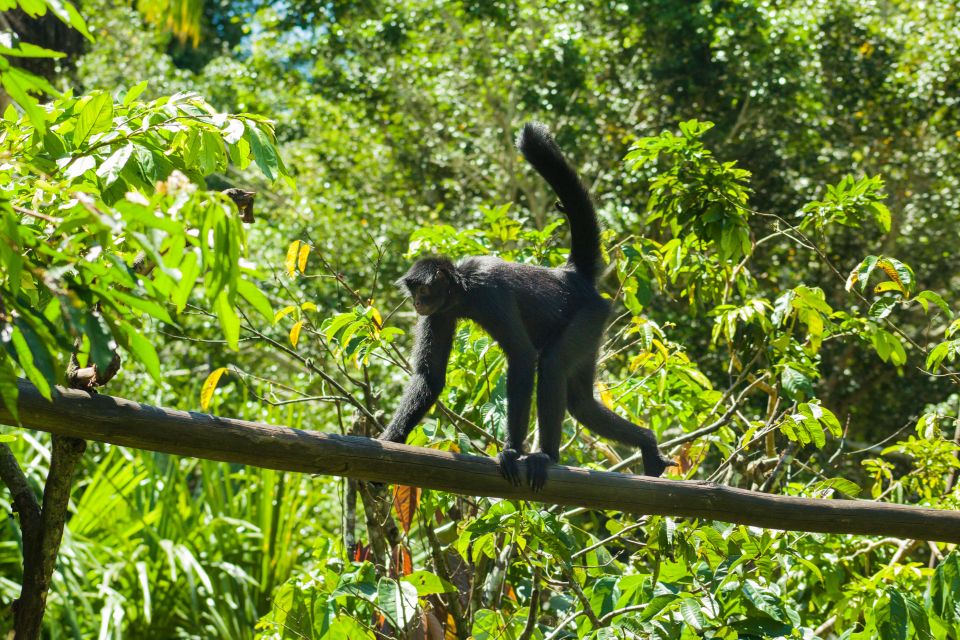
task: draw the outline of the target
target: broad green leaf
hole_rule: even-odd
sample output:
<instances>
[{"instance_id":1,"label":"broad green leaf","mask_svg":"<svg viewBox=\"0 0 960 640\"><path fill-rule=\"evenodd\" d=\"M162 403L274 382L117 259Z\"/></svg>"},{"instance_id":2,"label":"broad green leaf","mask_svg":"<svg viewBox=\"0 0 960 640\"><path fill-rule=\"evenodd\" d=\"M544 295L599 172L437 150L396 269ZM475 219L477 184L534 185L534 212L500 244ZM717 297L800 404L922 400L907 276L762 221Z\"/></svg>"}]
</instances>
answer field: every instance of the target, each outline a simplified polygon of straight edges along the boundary
<instances>
[{"instance_id":1,"label":"broad green leaf","mask_svg":"<svg viewBox=\"0 0 960 640\"><path fill-rule=\"evenodd\" d=\"M28 379L35 385L42 396L48 400L52 399L50 383L47 378L36 365L34 356L22 330L14 330L11 335L11 339L16 355L17 360L20 366L24 371Z\"/></svg>"},{"instance_id":2,"label":"broad green leaf","mask_svg":"<svg viewBox=\"0 0 960 640\"><path fill-rule=\"evenodd\" d=\"M8 66L5 70L0 71L0 82L7 93L25 112L35 128L42 134L46 131L46 114L40 107L38 101L29 92L38 90L45 82L39 77L12 66Z\"/></svg>"},{"instance_id":3,"label":"broad green leaf","mask_svg":"<svg viewBox=\"0 0 960 640\"><path fill-rule=\"evenodd\" d=\"M123 329L128 341L130 350L139 362L143 364L149 374L158 384L162 384L162 378L159 357L152 342L134 327L124 322Z\"/></svg>"},{"instance_id":4,"label":"broad green leaf","mask_svg":"<svg viewBox=\"0 0 960 640\"><path fill-rule=\"evenodd\" d=\"M141 95L148 85L148 80L143 80L129 89L125 94L123 100L123 105L128 106Z\"/></svg>"},{"instance_id":5,"label":"broad green leaf","mask_svg":"<svg viewBox=\"0 0 960 640\"><path fill-rule=\"evenodd\" d=\"M813 387L809 378L798 370L788 366L783 369L781 376L781 383L784 389L791 398L800 400L813 396Z\"/></svg>"},{"instance_id":6,"label":"broad green leaf","mask_svg":"<svg viewBox=\"0 0 960 640\"><path fill-rule=\"evenodd\" d=\"M684 620L688 624L696 631L701 631L705 625L705 619L700 605L698 601L692 598L685 598L680 605L680 612Z\"/></svg>"},{"instance_id":7,"label":"broad green leaf","mask_svg":"<svg viewBox=\"0 0 960 640\"><path fill-rule=\"evenodd\" d=\"M90 170L96 168L96 159L92 156L81 156L76 158L66 166L63 173L66 180L73 180Z\"/></svg>"},{"instance_id":8,"label":"broad green leaf","mask_svg":"<svg viewBox=\"0 0 960 640\"><path fill-rule=\"evenodd\" d=\"M240 279L237 284L238 293L254 307L264 318L275 321L272 307L267 297L262 293L258 287L248 280Z\"/></svg>"},{"instance_id":9,"label":"broad green leaf","mask_svg":"<svg viewBox=\"0 0 960 640\"><path fill-rule=\"evenodd\" d=\"M924 290L917 294L915 299L922 304L925 312L927 311L927 303L933 303L946 314L948 318L952 318L954 314L950 308L939 294L929 290Z\"/></svg>"},{"instance_id":10,"label":"broad green leaf","mask_svg":"<svg viewBox=\"0 0 960 640\"><path fill-rule=\"evenodd\" d=\"M135 296L120 290L114 290L109 293L103 292L101 295L105 297L112 297L122 302L132 308L143 312L167 324L175 324L174 321L167 311L159 304L143 296Z\"/></svg>"},{"instance_id":11,"label":"broad green leaf","mask_svg":"<svg viewBox=\"0 0 960 640\"><path fill-rule=\"evenodd\" d=\"M186 304L196 282L200 274L199 258L196 251L190 251L185 254L179 267L180 273L180 280L174 293L171 300L174 304L178 313L182 312Z\"/></svg>"},{"instance_id":12,"label":"broad green leaf","mask_svg":"<svg viewBox=\"0 0 960 640\"><path fill-rule=\"evenodd\" d=\"M387 578L382 578L378 584L378 606L393 624L404 628L408 625L417 613L418 598L415 586L405 581L400 582Z\"/></svg>"},{"instance_id":13,"label":"broad green leaf","mask_svg":"<svg viewBox=\"0 0 960 640\"><path fill-rule=\"evenodd\" d=\"M13 417L15 421L19 422L18 407L17 402L18 396L18 392L16 371L5 350L0 349L0 399Z\"/></svg>"},{"instance_id":14,"label":"broad green leaf","mask_svg":"<svg viewBox=\"0 0 960 640\"><path fill-rule=\"evenodd\" d=\"M887 295L880 298L873 303L868 311L868 315L875 320L880 320L887 317L896 307L899 301L897 297L889 295Z\"/></svg>"},{"instance_id":15,"label":"broad green leaf","mask_svg":"<svg viewBox=\"0 0 960 640\"><path fill-rule=\"evenodd\" d=\"M434 594L445 593L452 593L457 591L457 587L442 579L431 572L425 570L421 570L402 577L402 581L407 582L415 587L417 591L417 595L421 597Z\"/></svg>"},{"instance_id":16,"label":"broad green leaf","mask_svg":"<svg viewBox=\"0 0 960 640\"><path fill-rule=\"evenodd\" d=\"M131 144L126 144L118 149L112 154L107 159L97 170L97 175L102 178L104 189L113 184L118 178L133 154L134 146Z\"/></svg>"},{"instance_id":17,"label":"broad green leaf","mask_svg":"<svg viewBox=\"0 0 960 640\"><path fill-rule=\"evenodd\" d=\"M889 587L886 590L886 598L880 599L874 609L877 627L883 640L906 640L908 628L907 608L903 596L895 588Z\"/></svg>"},{"instance_id":18,"label":"broad green leaf","mask_svg":"<svg viewBox=\"0 0 960 640\"><path fill-rule=\"evenodd\" d=\"M864 291L870 277L880 257L871 255L865 258L857 267L852 270L846 281L846 290L851 290L856 283L860 282L860 290Z\"/></svg>"},{"instance_id":19,"label":"broad green leaf","mask_svg":"<svg viewBox=\"0 0 960 640\"><path fill-rule=\"evenodd\" d=\"M217 314L226 340L229 348L233 350L238 350L239 346L239 340L240 320L238 315L226 292L221 292L217 298L215 304Z\"/></svg>"},{"instance_id":20,"label":"broad green leaf","mask_svg":"<svg viewBox=\"0 0 960 640\"><path fill-rule=\"evenodd\" d=\"M72 141L75 148L79 149L91 134L105 131L112 125L113 111L113 105L109 94L102 92L92 96L85 104L81 110L73 132Z\"/></svg>"},{"instance_id":21,"label":"broad green leaf","mask_svg":"<svg viewBox=\"0 0 960 640\"><path fill-rule=\"evenodd\" d=\"M280 167L280 163L269 136L260 129L261 125L251 125L247 127L245 137L249 142L257 165L268 179L274 180Z\"/></svg>"}]
</instances>

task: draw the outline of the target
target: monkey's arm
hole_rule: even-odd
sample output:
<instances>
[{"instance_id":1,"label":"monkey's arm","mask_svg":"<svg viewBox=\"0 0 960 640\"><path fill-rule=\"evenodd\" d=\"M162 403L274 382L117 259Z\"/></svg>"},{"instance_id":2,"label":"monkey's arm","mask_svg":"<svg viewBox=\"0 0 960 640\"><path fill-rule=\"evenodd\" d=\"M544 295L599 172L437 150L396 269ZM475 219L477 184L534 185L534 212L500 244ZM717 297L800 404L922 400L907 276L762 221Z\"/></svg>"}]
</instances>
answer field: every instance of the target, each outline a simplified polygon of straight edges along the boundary
<instances>
[{"instance_id":1,"label":"monkey's arm","mask_svg":"<svg viewBox=\"0 0 960 640\"><path fill-rule=\"evenodd\" d=\"M413 374L406 386L396 414L379 439L404 443L409 434L433 405L444 387L448 361L453 342L456 320L455 316L443 314L420 317L416 328L415 343L413 354Z\"/></svg>"}]
</instances>

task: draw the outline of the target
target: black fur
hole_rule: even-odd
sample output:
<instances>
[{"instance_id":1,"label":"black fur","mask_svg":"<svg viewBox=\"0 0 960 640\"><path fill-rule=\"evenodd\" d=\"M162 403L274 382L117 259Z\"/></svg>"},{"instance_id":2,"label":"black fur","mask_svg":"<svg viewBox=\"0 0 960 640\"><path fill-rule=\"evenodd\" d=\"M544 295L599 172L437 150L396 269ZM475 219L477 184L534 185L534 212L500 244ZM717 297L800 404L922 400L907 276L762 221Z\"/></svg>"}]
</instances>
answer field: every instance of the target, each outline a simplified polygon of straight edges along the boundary
<instances>
[{"instance_id":1,"label":"black fur","mask_svg":"<svg viewBox=\"0 0 960 640\"><path fill-rule=\"evenodd\" d=\"M599 435L641 448L646 475L659 476L672 462L660 453L653 431L632 424L603 405L594 396L595 366L610 306L594 286L600 263L599 225L588 193L542 124L526 124L517 140L521 152L554 189L571 225L571 252L567 267L551 268L511 263L492 257L467 257L455 265L443 256L419 259L398 282L408 290L421 317L416 327L412 377L406 388L396 415L379 438L402 443L437 399L444 386L446 370L458 318L473 319L497 341L507 356L508 445L498 458L503 475L515 484L520 484L519 465L528 428L535 377L541 451L526 457L528 484L538 491L545 483L548 465L558 461L563 417L568 410L574 418Z\"/></svg>"}]
</instances>

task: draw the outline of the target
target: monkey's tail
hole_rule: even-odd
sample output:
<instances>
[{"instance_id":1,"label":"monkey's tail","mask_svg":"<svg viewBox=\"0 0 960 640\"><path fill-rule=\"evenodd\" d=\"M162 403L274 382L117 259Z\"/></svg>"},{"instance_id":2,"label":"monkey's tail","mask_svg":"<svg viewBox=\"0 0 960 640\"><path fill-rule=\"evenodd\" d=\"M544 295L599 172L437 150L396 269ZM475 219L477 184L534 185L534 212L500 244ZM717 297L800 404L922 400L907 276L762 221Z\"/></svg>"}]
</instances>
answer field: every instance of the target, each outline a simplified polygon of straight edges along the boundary
<instances>
[{"instance_id":1,"label":"monkey's tail","mask_svg":"<svg viewBox=\"0 0 960 640\"><path fill-rule=\"evenodd\" d=\"M571 228L571 248L568 263L589 280L594 283L601 265L600 230L595 210L588 191L579 178L574 168L570 165L544 125L533 121L524 125L517 139L517 147L527 160L550 185L558 197Z\"/></svg>"}]
</instances>

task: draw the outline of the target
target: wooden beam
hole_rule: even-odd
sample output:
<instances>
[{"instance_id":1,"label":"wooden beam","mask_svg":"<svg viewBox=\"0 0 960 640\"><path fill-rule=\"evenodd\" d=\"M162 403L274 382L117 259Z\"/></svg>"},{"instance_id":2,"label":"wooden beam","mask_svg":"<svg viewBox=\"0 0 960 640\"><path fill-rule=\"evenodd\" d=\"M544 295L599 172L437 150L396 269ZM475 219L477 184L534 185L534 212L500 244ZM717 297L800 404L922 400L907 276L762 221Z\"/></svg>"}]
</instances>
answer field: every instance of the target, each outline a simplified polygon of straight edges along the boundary
<instances>
[{"instance_id":1,"label":"wooden beam","mask_svg":"<svg viewBox=\"0 0 960 640\"><path fill-rule=\"evenodd\" d=\"M410 485L468 495L516 499L596 509L724 521L767 528L828 533L864 534L960 543L960 512L857 500L809 499L765 494L698 481L678 481L560 466L551 467L546 487L539 493L511 485L501 477L492 459L377 441L362 437L334 435L144 405L124 399L59 388L52 403L45 400L31 384L20 381L18 405L22 426L61 435L172 454L306 473L343 476L361 480ZM0 423L16 424L11 415L0 406Z\"/></svg>"}]
</instances>

